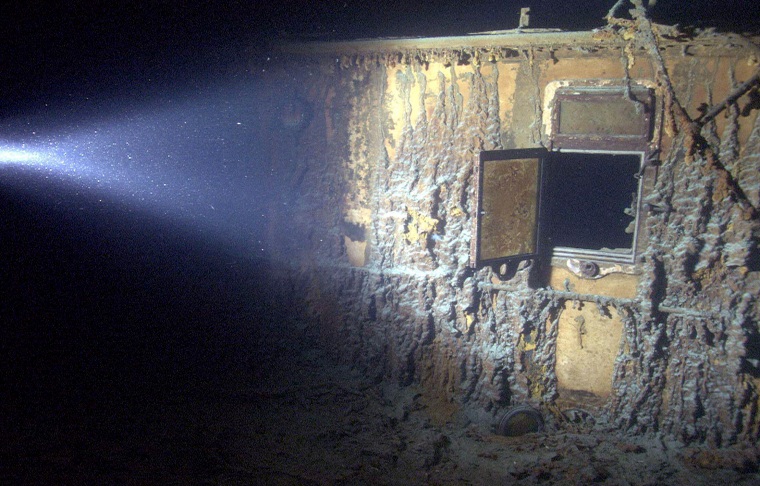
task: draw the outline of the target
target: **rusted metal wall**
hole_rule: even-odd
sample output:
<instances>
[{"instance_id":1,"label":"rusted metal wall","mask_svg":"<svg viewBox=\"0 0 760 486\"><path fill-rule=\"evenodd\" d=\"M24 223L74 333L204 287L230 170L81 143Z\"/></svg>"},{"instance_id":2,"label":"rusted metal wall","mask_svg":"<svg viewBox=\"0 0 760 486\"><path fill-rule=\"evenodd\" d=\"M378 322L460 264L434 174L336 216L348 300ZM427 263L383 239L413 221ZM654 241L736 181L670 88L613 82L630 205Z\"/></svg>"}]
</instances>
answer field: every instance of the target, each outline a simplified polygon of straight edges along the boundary
<instances>
[{"instance_id":1,"label":"rusted metal wall","mask_svg":"<svg viewBox=\"0 0 760 486\"><path fill-rule=\"evenodd\" d=\"M308 126L298 132L261 124L271 140L269 177L274 188L269 203L270 233L261 250L278 265L271 285L281 285L294 296L293 313L310 320L335 354L379 379L421 384L427 401L443 421L459 409L483 424L512 404L527 402L556 413L564 395L557 382L571 383L586 363L572 347L572 326L582 314L590 329L611 329L596 341L603 370L586 387L596 392L595 414L631 432L664 431L686 441L707 441L714 444L757 440L760 429L758 416L760 283L757 259L758 214L737 203L725 180L734 181L750 206L760 205L760 125L756 96L746 95L702 131L723 164L717 169L677 130L668 112L662 118L659 167L646 169L644 199L652 210L642 212L642 251L634 269L589 283L559 268L539 289L528 284L533 267L523 266L511 279L500 282L489 268L475 271L468 266L473 210L473 166L481 150L546 146L545 103L552 82L574 80L595 83L637 81L653 85L660 100L676 96L695 119L703 105L717 102L758 69L758 51L721 37L673 43L663 50L675 92L666 94L656 82L654 66L645 52L623 42L612 43L602 33L596 46L535 43L513 47L360 51L349 55L281 54L278 66L264 77L272 96L262 104L262 121L284 110L278 94L290 90L309 103L312 114ZM566 282L585 299L562 289Z\"/></svg>"}]
</instances>

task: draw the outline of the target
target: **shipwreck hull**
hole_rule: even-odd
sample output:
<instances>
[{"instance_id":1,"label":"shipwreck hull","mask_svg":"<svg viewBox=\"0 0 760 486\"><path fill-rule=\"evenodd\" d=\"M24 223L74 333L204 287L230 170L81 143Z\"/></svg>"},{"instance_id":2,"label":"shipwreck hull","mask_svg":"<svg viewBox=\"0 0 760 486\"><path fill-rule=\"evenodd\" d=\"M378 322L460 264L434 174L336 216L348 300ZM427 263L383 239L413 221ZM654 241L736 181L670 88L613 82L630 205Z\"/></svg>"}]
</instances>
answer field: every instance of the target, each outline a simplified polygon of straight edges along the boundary
<instances>
[{"instance_id":1,"label":"shipwreck hull","mask_svg":"<svg viewBox=\"0 0 760 486\"><path fill-rule=\"evenodd\" d=\"M672 105L676 101L693 120L731 94L743 82L757 75L760 53L751 43L739 37L709 34L693 37L658 34L662 66L632 28L576 33L526 31L456 38L383 40L340 43L287 44L261 79L272 95L261 104L261 130L268 133L270 166L263 174L273 187L267 206L271 227L264 245L273 265L271 280L292 298L292 318L310 319L315 332L335 355L380 380L419 385L441 422L461 411L478 423L491 424L512 405L530 404L559 426L565 409L585 409L599 422L607 422L632 433L662 431L686 442L703 441L716 445L756 441L759 435L760 277L756 244L760 198L760 125L756 89L747 90L710 120L703 120L699 140L684 130ZM472 265L471 248L477 226L477 169L482 152L536 148L599 152L622 150L611 138L588 136L562 138L556 115L558 93L564 89L617 91L628 97L632 86L647 90L653 98L644 136L624 150L642 154L638 190L633 203L633 243L623 259L557 253L539 240L540 255L508 266ZM284 88L293 92L311 114L295 131L270 123L282 116L277 101ZM614 126L616 107L600 105L598 127ZM596 180L578 191L605 190L606 180ZM627 129L625 124L606 133L614 138ZM586 274L574 264L589 263ZM663 66L670 84L662 83Z\"/></svg>"}]
</instances>

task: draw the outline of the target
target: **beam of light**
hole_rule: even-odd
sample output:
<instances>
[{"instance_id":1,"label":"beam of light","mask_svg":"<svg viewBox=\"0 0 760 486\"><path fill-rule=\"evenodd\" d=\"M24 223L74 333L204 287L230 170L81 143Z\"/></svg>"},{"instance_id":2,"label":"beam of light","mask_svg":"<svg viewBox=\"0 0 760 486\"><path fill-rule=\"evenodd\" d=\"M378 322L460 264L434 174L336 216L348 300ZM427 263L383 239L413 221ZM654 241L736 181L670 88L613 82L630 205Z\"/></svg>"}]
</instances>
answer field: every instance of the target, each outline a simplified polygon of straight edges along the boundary
<instances>
[{"instance_id":1,"label":"beam of light","mask_svg":"<svg viewBox=\"0 0 760 486\"><path fill-rule=\"evenodd\" d=\"M2 144L0 144L0 164L9 165L35 165L45 158L39 153L28 150L24 147L18 148Z\"/></svg>"},{"instance_id":2,"label":"beam of light","mask_svg":"<svg viewBox=\"0 0 760 486\"><path fill-rule=\"evenodd\" d=\"M39 174L45 179L53 179L75 181L85 181L89 180L100 181L96 174L104 172L94 165L86 163L83 158L84 154L80 154L79 160L75 157L71 157L66 150L60 150L57 143L49 140L47 144L31 143L13 144L0 140L0 168L10 169L14 168Z\"/></svg>"},{"instance_id":3,"label":"beam of light","mask_svg":"<svg viewBox=\"0 0 760 486\"><path fill-rule=\"evenodd\" d=\"M1 148L0 151L0 163L7 164L23 164L27 163L32 162L38 159L37 155L33 153L26 152L22 150L17 150L5 148Z\"/></svg>"},{"instance_id":4,"label":"beam of light","mask_svg":"<svg viewBox=\"0 0 760 486\"><path fill-rule=\"evenodd\" d=\"M48 132L43 125L29 128L22 143L0 143L0 170L13 167L39 174L52 184L74 185L81 191L102 195L103 199L206 230L218 233L220 237L250 242L252 251L263 251L258 234L267 216L261 209L266 199L267 185L260 177L260 140L254 127L261 125L256 118L256 89L250 85L214 90L180 103L164 102L154 106L144 106L138 110L125 106L121 116L112 119L73 123L68 133Z\"/></svg>"}]
</instances>

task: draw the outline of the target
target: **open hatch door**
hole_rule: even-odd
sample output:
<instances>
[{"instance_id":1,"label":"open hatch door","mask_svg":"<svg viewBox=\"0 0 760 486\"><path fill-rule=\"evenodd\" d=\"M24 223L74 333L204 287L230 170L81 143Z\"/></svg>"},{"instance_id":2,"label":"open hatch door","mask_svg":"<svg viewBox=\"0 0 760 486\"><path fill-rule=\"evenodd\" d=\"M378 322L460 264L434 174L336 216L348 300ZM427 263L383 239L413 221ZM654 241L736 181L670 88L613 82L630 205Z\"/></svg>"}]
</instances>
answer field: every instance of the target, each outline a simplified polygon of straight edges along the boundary
<instances>
[{"instance_id":1,"label":"open hatch door","mask_svg":"<svg viewBox=\"0 0 760 486\"><path fill-rule=\"evenodd\" d=\"M470 267L479 268L517 262L536 258L539 253L539 241L542 179L545 163L549 155L546 149L518 149L481 152L476 174L477 185L476 194L476 213L471 244Z\"/></svg>"}]
</instances>

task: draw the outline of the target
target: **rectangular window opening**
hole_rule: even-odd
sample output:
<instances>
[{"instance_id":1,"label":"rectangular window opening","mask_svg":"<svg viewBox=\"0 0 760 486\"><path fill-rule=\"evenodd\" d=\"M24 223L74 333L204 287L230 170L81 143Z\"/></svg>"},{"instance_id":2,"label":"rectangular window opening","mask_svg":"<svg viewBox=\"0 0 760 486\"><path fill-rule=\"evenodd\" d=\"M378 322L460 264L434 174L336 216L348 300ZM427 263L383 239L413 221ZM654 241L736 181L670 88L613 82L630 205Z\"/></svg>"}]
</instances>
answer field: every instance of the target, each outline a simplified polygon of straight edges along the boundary
<instances>
[{"instance_id":1,"label":"rectangular window opening","mask_svg":"<svg viewBox=\"0 0 760 486\"><path fill-rule=\"evenodd\" d=\"M567 151L550 152L542 149L482 152L478 168L477 207L470 263L474 268L542 257L575 258L600 262L633 263L635 258L640 200L640 174L643 152Z\"/></svg>"},{"instance_id":2,"label":"rectangular window opening","mask_svg":"<svg viewBox=\"0 0 760 486\"><path fill-rule=\"evenodd\" d=\"M552 153L547 171L546 184L544 188L546 209L543 220L547 242L553 256L581 258L604 261L633 263L636 247L638 211L640 194L639 177L643 154L632 152L562 152Z\"/></svg>"},{"instance_id":3,"label":"rectangular window opening","mask_svg":"<svg viewBox=\"0 0 760 486\"><path fill-rule=\"evenodd\" d=\"M654 126L658 124L657 104L651 89L643 86L602 86L581 85L560 87L548 104L550 151L539 149L504 150L481 152L478 168L476 198L477 211L471 247L470 263L471 267L494 266L539 257L543 260L569 258L599 262L634 264L637 251L642 168L647 154L653 150Z\"/></svg>"}]
</instances>

